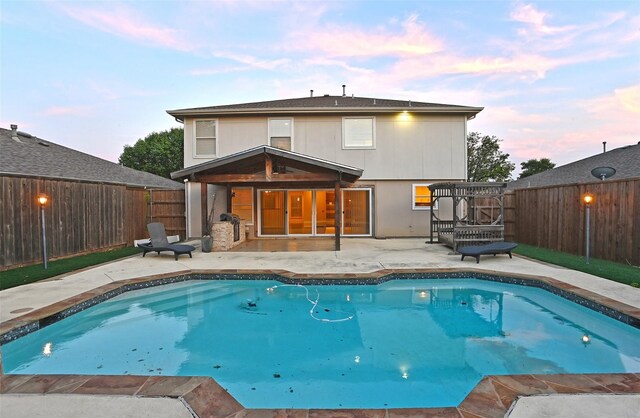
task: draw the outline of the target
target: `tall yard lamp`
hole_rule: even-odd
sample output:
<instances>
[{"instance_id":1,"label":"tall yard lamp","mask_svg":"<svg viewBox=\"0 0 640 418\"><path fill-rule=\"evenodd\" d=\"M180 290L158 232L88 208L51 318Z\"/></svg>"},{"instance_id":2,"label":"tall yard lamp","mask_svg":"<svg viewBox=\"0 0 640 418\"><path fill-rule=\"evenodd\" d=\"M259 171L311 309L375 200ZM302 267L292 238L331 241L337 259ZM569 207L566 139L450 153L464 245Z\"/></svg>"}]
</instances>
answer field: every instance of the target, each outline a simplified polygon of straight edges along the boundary
<instances>
[{"instance_id":1,"label":"tall yard lamp","mask_svg":"<svg viewBox=\"0 0 640 418\"><path fill-rule=\"evenodd\" d=\"M46 239L45 216L45 211L44 213L45 206L49 198L43 194L38 196L37 200L40 205L41 211L41 217L42 239L42 246L43 262L43 266L46 271L47 268L47 252Z\"/></svg>"},{"instance_id":2,"label":"tall yard lamp","mask_svg":"<svg viewBox=\"0 0 640 418\"><path fill-rule=\"evenodd\" d=\"M589 194L583 195L583 201L586 206L586 248L585 252L586 264L589 264L590 258L590 205L593 201L593 195Z\"/></svg>"}]
</instances>

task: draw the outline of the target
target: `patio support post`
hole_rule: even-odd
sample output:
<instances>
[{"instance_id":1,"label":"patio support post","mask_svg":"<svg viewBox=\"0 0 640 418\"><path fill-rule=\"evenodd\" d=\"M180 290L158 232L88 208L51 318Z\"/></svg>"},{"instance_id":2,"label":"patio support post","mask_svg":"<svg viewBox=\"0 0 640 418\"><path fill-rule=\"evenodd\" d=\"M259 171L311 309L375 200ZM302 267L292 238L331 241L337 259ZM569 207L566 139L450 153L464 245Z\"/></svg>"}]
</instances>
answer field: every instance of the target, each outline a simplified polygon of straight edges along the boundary
<instances>
[{"instance_id":1,"label":"patio support post","mask_svg":"<svg viewBox=\"0 0 640 418\"><path fill-rule=\"evenodd\" d=\"M265 153L265 175L266 181L270 181L272 180L273 166L272 160L270 156L269 155Z\"/></svg>"},{"instance_id":2,"label":"patio support post","mask_svg":"<svg viewBox=\"0 0 640 418\"><path fill-rule=\"evenodd\" d=\"M340 251L340 244L342 211L341 190L340 183L338 180L335 184L335 251Z\"/></svg>"},{"instance_id":3,"label":"patio support post","mask_svg":"<svg viewBox=\"0 0 640 418\"><path fill-rule=\"evenodd\" d=\"M201 209L202 231L202 235L208 234L207 228L208 206L208 193L207 195L208 184L204 182L200 182L201 190Z\"/></svg>"},{"instance_id":4,"label":"patio support post","mask_svg":"<svg viewBox=\"0 0 640 418\"><path fill-rule=\"evenodd\" d=\"M228 184L227 186L226 184L226 195L227 199L226 210L227 213L232 213L232 202L233 194L232 192L233 186L232 184Z\"/></svg>"}]
</instances>

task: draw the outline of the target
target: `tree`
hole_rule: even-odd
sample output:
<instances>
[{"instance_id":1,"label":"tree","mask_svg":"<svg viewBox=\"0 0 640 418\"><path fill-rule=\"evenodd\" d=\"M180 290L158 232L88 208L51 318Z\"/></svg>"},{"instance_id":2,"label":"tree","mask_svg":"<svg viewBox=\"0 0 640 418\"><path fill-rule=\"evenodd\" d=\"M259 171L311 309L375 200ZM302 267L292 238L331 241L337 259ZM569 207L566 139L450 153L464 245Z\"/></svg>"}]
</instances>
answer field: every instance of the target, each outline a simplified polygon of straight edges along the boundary
<instances>
[{"instance_id":1,"label":"tree","mask_svg":"<svg viewBox=\"0 0 640 418\"><path fill-rule=\"evenodd\" d=\"M182 169L184 164L183 153L183 128L173 128L167 131L153 132L143 139L139 139L133 146L125 145L123 153L119 156L119 163L127 167L155 174L163 177L170 178L170 173Z\"/></svg>"},{"instance_id":2,"label":"tree","mask_svg":"<svg viewBox=\"0 0 640 418\"><path fill-rule=\"evenodd\" d=\"M520 163L522 171L519 177L519 179L526 177L552 169L555 167L555 163L551 162L549 158L543 158L539 160L535 159L530 159L524 162Z\"/></svg>"},{"instance_id":3,"label":"tree","mask_svg":"<svg viewBox=\"0 0 640 418\"><path fill-rule=\"evenodd\" d=\"M467 179L472 182L495 181L506 181L510 180L511 174L516 165L508 160L509 155L500 151L499 143L501 140L494 136L482 135L477 132L470 132L467 138L467 148L468 170Z\"/></svg>"}]
</instances>

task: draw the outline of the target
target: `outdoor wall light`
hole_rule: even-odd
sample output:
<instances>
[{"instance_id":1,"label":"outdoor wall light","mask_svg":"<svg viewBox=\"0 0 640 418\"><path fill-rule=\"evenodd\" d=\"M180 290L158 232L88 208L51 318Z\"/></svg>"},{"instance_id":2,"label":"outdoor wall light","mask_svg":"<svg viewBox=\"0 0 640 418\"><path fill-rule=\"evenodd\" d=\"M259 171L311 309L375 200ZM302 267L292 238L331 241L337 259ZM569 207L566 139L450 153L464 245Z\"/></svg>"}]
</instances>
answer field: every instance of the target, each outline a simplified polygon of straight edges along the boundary
<instances>
[{"instance_id":1,"label":"outdoor wall light","mask_svg":"<svg viewBox=\"0 0 640 418\"><path fill-rule=\"evenodd\" d=\"M411 115L407 110L403 110L398 116L399 120L404 121L410 121L411 119Z\"/></svg>"},{"instance_id":2,"label":"outdoor wall light","mask_svg":"<svg viewBox=\"0 0 640 418\"><path fill-rule=\"evenodd\" d=\"M594 199L593 195L587 192L582 199L586 206L586 230L585 237L586 243L585 254L586 264L589 264L590 258L590 206L592 202L593 204Z\"/></svg>"},{"instance_id":3,"label":"outdoor wall light","mask_svg":"<svg viewBox=\"0 0 640 418\"><path fill-rule=\"evenodd\" d=\"M41 212L41 217L42 239L42 246L43 262L43 266L46 271L47 267L47 252L46 239L45 216L44 210L48 200L48 196L44 194L39 194L36 201L40 204Z\"/></svg>"}]
</instances>

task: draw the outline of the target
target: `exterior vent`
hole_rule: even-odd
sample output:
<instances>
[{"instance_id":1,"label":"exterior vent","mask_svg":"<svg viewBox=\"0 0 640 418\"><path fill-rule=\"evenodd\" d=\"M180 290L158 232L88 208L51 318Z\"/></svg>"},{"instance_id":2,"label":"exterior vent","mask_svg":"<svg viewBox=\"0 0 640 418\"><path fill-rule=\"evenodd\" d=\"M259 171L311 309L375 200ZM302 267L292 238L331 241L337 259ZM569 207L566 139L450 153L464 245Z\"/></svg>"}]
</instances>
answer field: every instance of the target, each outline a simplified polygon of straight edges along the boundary
<instances>
[{"instance_id":1,"label":"exterior vent","mask_svg":"<svg viewBox=\"0 0 640 418\"><path fill-rule=\"evenodd\" d=\"M17 130L18 126L15 124L11 124L11 131L12 129L11 138L15 141L21 143L23 142L19 139Z\"/></svg>"}]
</instances>

